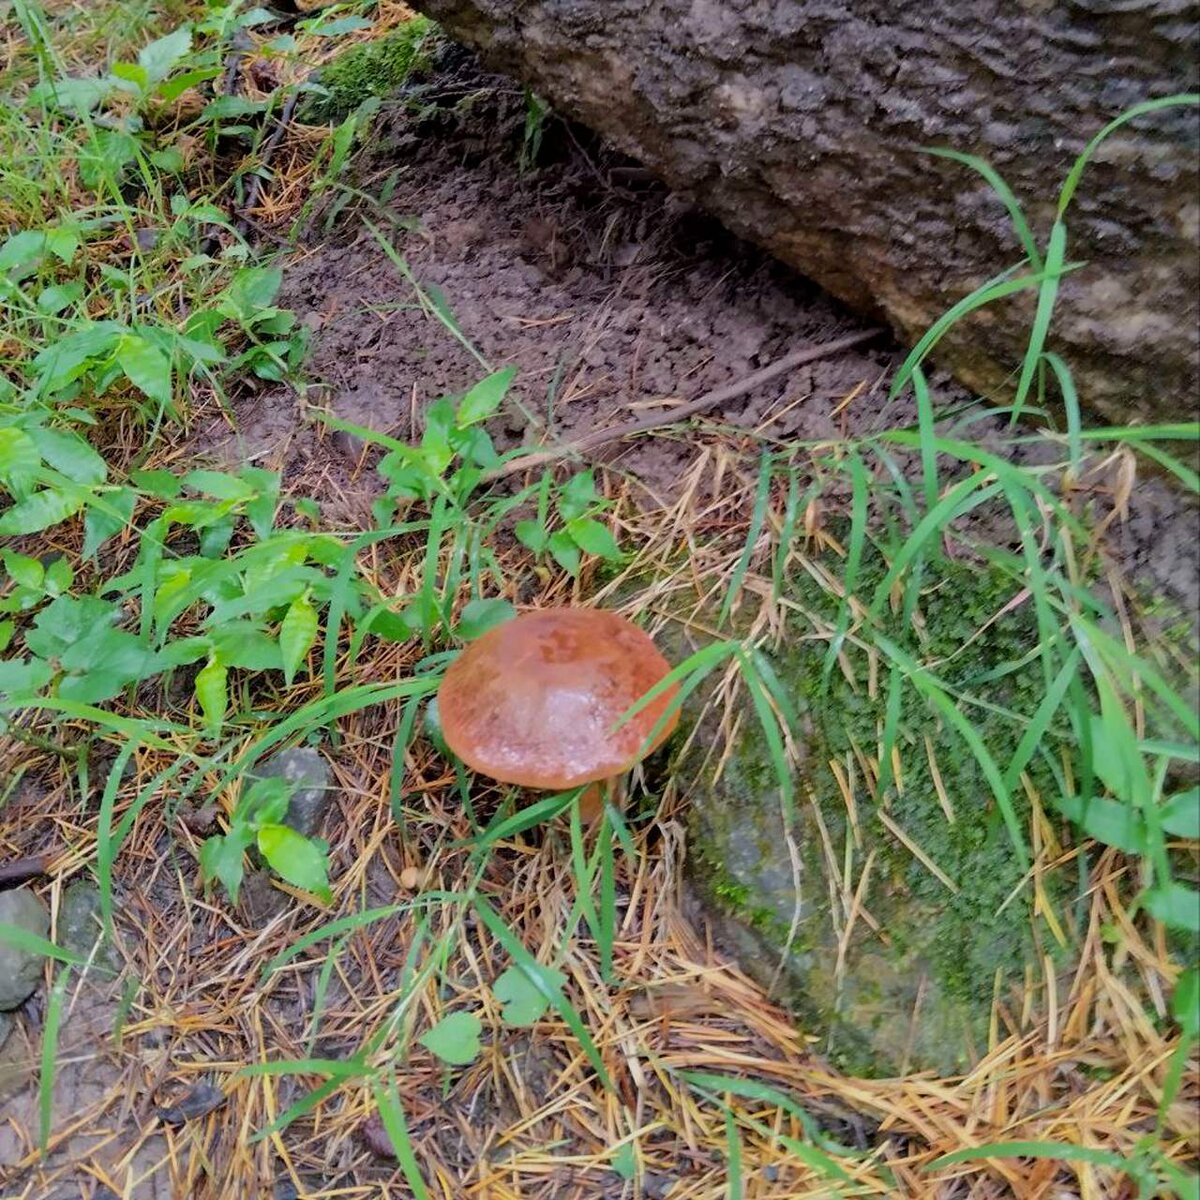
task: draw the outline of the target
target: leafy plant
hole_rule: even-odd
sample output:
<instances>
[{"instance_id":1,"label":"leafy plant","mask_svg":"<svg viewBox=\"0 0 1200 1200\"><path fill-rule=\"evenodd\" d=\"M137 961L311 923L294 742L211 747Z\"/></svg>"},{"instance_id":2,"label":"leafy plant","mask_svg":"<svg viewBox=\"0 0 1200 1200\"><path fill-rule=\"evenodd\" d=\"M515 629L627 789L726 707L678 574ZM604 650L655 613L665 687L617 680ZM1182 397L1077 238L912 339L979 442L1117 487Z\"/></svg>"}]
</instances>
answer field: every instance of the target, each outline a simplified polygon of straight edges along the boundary
<instances>
[{"instance_id":1,"label":"leafy plant","mask_svg":"<svg viewBox=\"0 0 1200 1200\"><path fill-rule=\"evenodd\" d=\"M244 876L244 855L253 845L270 866L286 881L328 902L333 898L328 883L327 847L318 839L306 837L284 823L292 790L283 779L273 777L254 780L244 791L233 813L227 833L209 837L202 846L199 860L202 878L207 885L219 880L232 902L236 904Z\"/></svg>"},{"instance_id":2,"label":"leafy plant","mask_svg":"<svg viewBox=\"0 0 1200 1200\"><path fill-rule=\"evenodd\" d=\"M481 1050L480 1039L482 1024L478 1016L469 1012L455 1012L444 1017L417 1040L445 1064L453 1066L468 1065L477 1058Z\"/></svg>"},{"instance_id":3,"label":"leafy plant","mask_svg":"<svg viewBox=\"0 0 1200 1200\"><path fill-rule=\"evenodd\" d=\"M550 474L544 475L537 493L537 516L517 522L514 532L521 542L538 556L548 553L571 576L578 576L584 554L590 554L610 562L619 562L623 557L609 528L596 518L612 504L597 493L593 471L585 470L571 477L559 488L555 488ZM551 531L551 507L556 511L561 526Z\"/></svg>"}]
</instances>

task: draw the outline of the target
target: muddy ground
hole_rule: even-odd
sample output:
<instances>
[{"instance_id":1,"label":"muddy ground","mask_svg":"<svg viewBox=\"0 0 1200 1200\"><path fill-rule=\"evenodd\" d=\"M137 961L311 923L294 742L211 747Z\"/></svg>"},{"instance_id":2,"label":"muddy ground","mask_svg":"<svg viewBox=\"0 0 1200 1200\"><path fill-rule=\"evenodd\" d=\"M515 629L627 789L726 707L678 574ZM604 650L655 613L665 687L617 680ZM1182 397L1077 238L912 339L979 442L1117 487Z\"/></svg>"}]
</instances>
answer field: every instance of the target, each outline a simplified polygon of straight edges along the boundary
<instances>
[{"instance_id":1,"label":"muddy ground","mask_svg":"<svg viewBox=\"0 0 1200 1200\"><path fill-rule=\"evenodd\" d=\"M271 390L241 403L236 434L219 425L205 430L198 445L228 459L251 458L306 477L330 519L364 524L377 484L360 444L344 435L322 437L310 416L323 405L345 419L404 439L419 434L421 408L443 394L465 391L484 371L477 357L455 339L384 253L360 216L389 231L416 282L436 306L443 298L466 338L488 363L519 368L513 394L526 415L513 411L494 430L501 445L552 444L686 401L735 381L795 349L873 327L795 273L728 233L630 161L605 150L584 131L550 119L535 168L523 164L524 99L513 85L459 61L419 97L390 103L376 120L354 184L383 203L345 205L336 218L310 221L301 255L287 265L283 302L297 309L312 334L307 400ZM916 422L910 398L887 399L888 383L904 353L882 329L876 341L794 372L710 413L702 425L682 425L606 448L593 457L632 477L649 504L666 498L717 424L756 454L750 434L786 443L867 434ZM1125 520L1111 527L1107 552L1145 592L1164 594L1187 613L1196 613L1200 572L1196 506L1141 466ZM1008 421L974 411L960 435L1022 458L1058 456L1049 446L1008 448ZM970 398L936 372L932 381L938 410L969 406ZM1103 508L1116 481L1112 471L1093 477L1096 502Z\"/></svg>"}]
</instances>

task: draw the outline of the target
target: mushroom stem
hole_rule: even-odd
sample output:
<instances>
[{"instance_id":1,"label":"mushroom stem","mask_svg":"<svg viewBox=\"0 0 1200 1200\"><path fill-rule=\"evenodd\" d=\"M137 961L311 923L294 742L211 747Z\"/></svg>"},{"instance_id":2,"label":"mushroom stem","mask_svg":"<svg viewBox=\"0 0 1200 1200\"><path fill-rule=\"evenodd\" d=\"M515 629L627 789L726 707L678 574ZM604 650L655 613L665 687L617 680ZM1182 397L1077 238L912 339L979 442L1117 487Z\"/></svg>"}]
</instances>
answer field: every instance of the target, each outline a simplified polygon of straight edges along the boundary
<instances>
[{"instance_id":1,"label":"mushroom stem","mask_svg":"<svg viewBox=\"0 0 1200 1200\"><path fill-rule=\"evenodd\" d=\"M600 818L603 813L606 793L617 803L622 797L624 776L615 776L608 779L599 781L588 786L581 794L579 800L581 820L585 826L593 826Z\"/></svg>"}]
</instances>

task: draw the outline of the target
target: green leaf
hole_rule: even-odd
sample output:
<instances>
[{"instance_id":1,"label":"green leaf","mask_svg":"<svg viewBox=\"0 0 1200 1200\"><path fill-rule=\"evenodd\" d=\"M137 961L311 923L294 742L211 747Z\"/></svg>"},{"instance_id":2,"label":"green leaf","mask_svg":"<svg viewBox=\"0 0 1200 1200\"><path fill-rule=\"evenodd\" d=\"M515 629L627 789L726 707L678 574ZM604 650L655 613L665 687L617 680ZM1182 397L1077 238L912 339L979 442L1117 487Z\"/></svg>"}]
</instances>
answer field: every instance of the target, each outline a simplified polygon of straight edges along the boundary
<instances>
[{"instance_id":1,"label":"green leaf","mask_svg":"<svg viewBox=\"0 0 1200 1200\"><path fill-rule=\"evenodd\" d=\"M58 524L72 516L84 506L83 496L45 488L22 499L0 515L0 536L16 536L38 532Z\"/></svg>"},{"instance_id":2,"label":"green leaf","mask_svg":"<svg viewBox=\"0 0 1200 1200\"><path fill-rule=\"evenodd\" d=\"M1193 1039L1200 1037L1200 967L1193 966L1181 974L1177 982L1171 1001L1171 1011L1186 1038Z\"/></svg>"},{"instance_id":3,"label":"green leaf","mask_svg":"<svg viewBox=\"0 0 1200 1200\"><path fill-rule=\"evenodd\" d=\"M186 473L181 480L182 485L219 500L238 501L246 499L255 494L252 486L239 477L215 470L198 469Z\"/></svg>"},{"instance_id":4,"label":"green leaf","mask_svg":"<svg viewBox=\"0 0 1200 1200\"><path fill-rule=\"evenodd\" d=\"M581 564L581 554L573 539L566 530L559 530L550 536L547 542L547 548L552 556L562 569L572 576L578 576Z\"/></svg>"},{"instance_id":5,"label":"green leaf","mask_svg":"<svg viewBox=\"0 0 1200 1200\"><path fill-rule=\"evenodd\" d=\"M146 647L136 635L122 630L105 628L99 633L76 642L63 653L60 660L63 668L71 673L60 682L58 691L59 697L93 705L114 697L127 685L153 674L160 666L157 654Z\"/></svg>"},{"instance_id":6,"label":"green leaf","mask_svg":"<svg viewBox=\"0 0 1200 1200\"><path fill-rule=\"evenodd\" d=\"M611 1169L622 1179L629 1181L635 1177L638 1165L636 1143L632 1140L622 1144L614 1150L610 1158Z\"/></svg>"},{"instance_id":7,"label":"green leaf","mask_svg":"<svg viewBox=\"0 0 1200 1200\"><path fill-rule=\"evenodd\" d=\"M29 495L37 478L37 474L42 460L35 441L24 431L14 426L1 426L0 431L0 482L9 493L19 500Z\"/></svg>"},{"instance_id":8,"label":"green leaf","mask_svg":"<svg viewBox=\"0 0 1200 1200\"><path fill-rule=\"evenodd\" d=\"M573 476L563 484L558 501L558 509L564 520L569 521L582 516L599 504L600 499L596 491L593 473L589 471L582 471Z\"/></svg>"},{"instance_id":9,"label":"green leaf","mask_svg":"<svg viewBox=\"0 0 1200 1200\"><path fill-rule=\"evenodd\" d=\"M107 477L107 467L104 460L85 439L73 432L39 427L33 431L32 436L43 459L75 483L87 485L97 485L103 483Z\"/></svg>"},{"instance_id":10,"label":"green leaf","mask_svg":"<svg viewBox=\"0 0 1200 1200\"><path fill-rule=\"evenodd\" d=\"M236 904L244 874L243 858L245 850L250 843L252 834L247 828L235 826L227 836L216 835L208 838L202 846L199 858L202 880L207 884L216 879L223 885L232 903Z\"/></svg>"},{"instance_id":11,"label":"green leaf","mask_svg":"<svg viewBox=\"0 0 1200 1200\"><path fill-rule=\"evenodd\" d=\"M181 479L168 471L160 469L152 470L134 470L130 476L133 483L147 493L161 499L174 499L180 492L182 485Z\"/></svg>"},{"instance_id":12,"label":"green leaf","mask_svg":"<svg viewBox=\"0 0 1200 1200\"><path fill-rule=\"evenodd\" d=\"M53 560L45 571L44 575L47 594L53 597L60 595L68 590L74 580L74 572L68 559L64 556Z\"/></svg>"},{"instance_id":13,"label":"green leaf","mask_svg":"<svg viewBox=\"0 0 1200 1200\"><path fill-rule=\"evenodd\" d=\"M225 665L216 660L211 660L197 675L195 681L195 692L203 714L205 724L210 733L215 733L220 727L223 721L227 704L227 669Z\"/></svg>"},{"instance_id":14,"label":"green leaf","mask_svg":"<svg viewBox=\"0 0 1200 1200\"><path fill-rule=\"evenodd\" d=\"M331 900L332 894L329 888L326 856L315 843L287 825L279 824L267 824L259 828L257 838L258 849L269 864L280 876L293 885L316 895L325 902Z\"/></svg>"},{"instance_id":15,"label":"green leaf","mask_svg":"<svg viewBox=\"0 0 1200 1200\"><path fill-rule=\"evenodd\" d=\"M457 636L466 641L475 640L491 629L512 619L517 612L509 601L497 598L473 600L464 606L456 630Z\"/></svg>"},{"instance_id":16,"label":"green leaf","mask_svg":"<svg viewBox=\"0 0 1200 1200\"><path fill-rule=\"evenodd\" d=\"M1200 934L1200 891L1173 881L1169 881L1146 891L1142 896L1142 905L1153 917L1169 927Z\"/></svg>"},{"instance_id":17,"label":"green leaf","mask_svg":"<svg viewBox=\"0 0 1200 1200\"><path fill-rule=\"evenodd\" d=\"M1159 820L1163 829L1175 836L1188 839L1200 839L1200 785L1189 790L1174 794L1166 800L1159 815Z\"/></svg>"},{"instance_id":18,"label":"green leaf","mask_svg":"<svg viewBox=\"0 0 1200 1200\"><path fill-rule=\"evenodd\" d=\"M536 1024L545 1013L555 995L561 994L567 978L551 968L541 967L536 981L521 967L511 966L500 975L493 986L493 993L502 1006L502 1018L507 1025L515 1027L527 1027Z\"/></svg>"},{"instance_id":19,"label":"green leaf","mask_svg":"<svg viewBox=\"0 0 1200 1200\"><path fill-rule=\"evenodd\" d=\"M508 391L516 372L516 367L508 367L489 375L471 388L464 396L458 407L456 423L461 427L471 425L486 419L495 413Z\"/></svg>"},{"instance_id":20,"label":"green leaf","mask_svg":"<svg viewBox=\"0 0 1200 1200\"><path fill-rule=\"evenodd\" d=\"M482 1027L479 1017L475 1013L457 1012L446 1016L417 1040L445 1064L459 1066L470 1064L478 1057L481 1049L479 1037Z\"/></svg>"},{"instance_id":21,"label":"green leaf","mask_svg":"<svg viewBox=\"0 0 1200 1200\"><path fill-rule=\"evenodd\" d=\"M115 357L117 363L131 383L152 400L168 410L173 406L171 359L159 346L137 334L126 334L120 340L117 346Z\"/></svg>"},{"instance_id":22,"label":"green leaf","mask_svg":"<svg viewBox=\"0 0 1200 1200\"><path fill-rule=\"evenodd\" d=\"M1082 828L1084 832L1102 844L1115 847L1129 854L1144 854L1148 848L1145 826L1134 806L1102 797L1094 796L1085 801L1078 796L1063 796L1057 797L1057 808Z\"/></svg>"},{"instance_id":23,"label":"green leaf","mask_svg":"<svg viewBox=\"0 0 1200 1200\"><path fill-rule=\"evenodd\" d=\"M11 643L15 630L15 623L10 619L0 620L0 652L3 652Z\"/></svg>"},{"instance_id":24,"label":"green leaf","mask_svg":"<svg viewBox=\"0 0 1200 1200\"><path fill-rule=\"evenodd\" d=\"M26 635L26 645L31 652L47 659L60 657L81 640L97 637L111 626L116 615L116 606L95 596L74 597L64 596L56 599L35 617L32 628Z\"/></svg>"},{"instance_id":25,"label":"green leaf","mask_svg":"<svg viewBox=\"0 0 1200 1200\"><path fill-rule=\"evenodd\" d=\"M39 294L36 301L38 310L42 313L48 315L53 315L58 313L78 302L83 294L83 282L75 281L63 284L52 285L43 289Z\"/></svg>"},{"instance_id":26,"label":"green leaf","mask_svg":"<svg viewBox=\"0 0 1200 1200\"><path fill-rule=\"evenodd\" d=\"M280 481L278 473L259 468L244 468L240 476L256 493L254 497L246 503L244 511L257 537L264 539L269 535L273 527L278 500Z\"/></svg>"},{"instance_id":27,"label":"green leaf","mask_svg":"<svg viewBox=\"0 0 1200 1200\"><path fill-rule=\"evenodd\" d=\"M315 641L318 630L318 614L304 595L292 601L281 623L279 639L285 680L290 686L298 669L305 661L309 651Z\"/></svg>"},{"instance_id":28,"label":"green leaf","mask_svg":"<svg viewBox=\"0 0 1200 1200\"><path fill-rule=\"evenodd\" d=\"M41 563L38 559L5 549L0 552L0 558L9 577L20 586L37 590L42 588L45 572Z\"/></svg>"},{"instance_id":29,"label":"green leaf","mask_svg":"<svg viewBox=\"0 0 1200 1200\"><path fill-rule=\"evenodd\" d=\"M283 670L283 663L279 642L253 621L229 621L214 629L209 638L215 657L228 666L251 670Z\"/></svg>"},{"instance_id":30,"label":"green leaf","mask_svg":"<svg viewBox=\"0 0 1200 1200\"><path fill-rule=\"evenodd\" d=\"M15 279L19 279L35 270L48 253L47 236L45 230L23 230L9 237L0 248L0 273L13 271Z\"/></svg>"},{"instance_id":31,"label":"green leaf","mask_svg":"<svg viewBox=\"0 0 1200 1200\"><path fill-rule=\"evenodd\" d=\"M136 64L117 62L111 67L111 73L116 79L133 84L137 93L145 93L148 89L151 82L149 74L143 66Z\"/></svg>"},{"instance_id":32,"label":"green leaf","mask_svg":"<svg viewBox=\"0 0 1200 1200\"><path fill-rule=\"evenodd\" d=\"M0 699L13 700L19 696L33 693L46 685L51 679L53 672L49 664L39 659L10 659L0 661Z\"/></svg>"},{"instance_id":33,"label":"green leaf","mask_svg":"<svg viewBox=\"0 0 1200 1200\"><path fill-rule=\"evenodd\" d=\"M271 306L282 284L282 272L279 268L249 267L238 270L230 284L227 295L243 319L251 319L258 316L261 310ZM254 108L247 111L258 111ZM213 109L215 104L208 106Z\"/></svg>"},{"instance_id":34,"label":"green leaf","mask_svg":"<svg viewBox=\"0 0 1200 1200\"><path fill-rule=\"evenodd\" d=\"M525 519L515 523L514 532L519 541L536 554L540 554L546 549L548 541L548 533L542 523L531 519Z\"/></svg>"},{"instance_id":35,"label":"green leaf","mask_svg":"<svg viewBox=\"0 0 1200 1200\"><path fill-rule=\"evenodd\" d=\"M139 52L138 62L152 82L158 82L165 78L170 72L188 53L192 44L191 28L185 25L151 42Z\"/></svg>"},{"instance_id":36,"label":"green leaf","mask_svg":"<svg viewBox=\"0 0 1200 1200\"><path fill-rule=\"evenodd\" d=\"M618 560L623 556L609 528L594 518L580 517L567 522L566 530L578 547L586 553L610 560Z\"/></svg>"},{"instance_id":37,"label":"green leaf","mask_svg":"<svg viewBox=\"0 0 1200 1200\"><path fill-rule=\"evenodd\" d=\"M82 552L84 558L94 557L102 544L131 523L137 496L133 489L123 488L117 491L105 493L102 501L89 504L84 519L84 542Z\"/></svg>"}]
</instances>

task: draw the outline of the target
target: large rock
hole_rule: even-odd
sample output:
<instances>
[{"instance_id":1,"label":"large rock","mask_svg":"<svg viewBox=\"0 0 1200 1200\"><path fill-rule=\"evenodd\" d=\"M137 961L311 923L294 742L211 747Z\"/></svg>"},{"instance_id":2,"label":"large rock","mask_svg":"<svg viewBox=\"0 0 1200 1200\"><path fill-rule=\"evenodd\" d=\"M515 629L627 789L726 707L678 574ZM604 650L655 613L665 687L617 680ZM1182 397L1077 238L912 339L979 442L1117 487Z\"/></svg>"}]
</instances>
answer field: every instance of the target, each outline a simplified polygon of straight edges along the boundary
<instances>
[{"instance_id":1,"label":"large rock","mask_svg":"<svg viewBox=\"0 0 1200 1200\"><path fill-rule=\"evenodd\" d=\"M1069 964L1077 938L1064 915L1062 945L1042 931L1043 946L1034 941L1033 896L986 777L958 734L939 721L911 683L902 678L895 745L898 781L880 791L874 780L890 690L887 663L877 651L874 673L867 655L850 637L827 679L824 673L828 634L838 620L838 601L803 576L796 582L787 640L774 656L775 673L802 713L804 758L794 773L795 805L789 810L760 724L747 705L734 732L701 729L712 751L699 767L686 760L675 768L688 789L688 912L743 969L792 1008L817 1049L854 1075L892 1075L911 1069L952 1073L969 1068L987 1048L989 1019L996 996L1019 1012L1027 964L1042 978L1044 953ZM922 608L922 620L907 625L897 614L887 635L913 657L934 664L954 695L985 694L990 706L970 705L972 726L1002 764L1010 761L1015 735L1010 712L1031 713L1044 690L1039 670L1029 664L982 685L977 681L1001 664L1018 662L1038 635L1032 614L1021 607L986 625L1011 596L1012 586L990 572L944 562ZM1038 884L1053 902L1073 881L1046 869ZM1055 789L1040 760L1027 768L1047 806ZM879 562L869 560L866 595L883 574ZM1030 816L1020 793L1012 799L1026 828Z\"/></svg>"},{"instance_id":2,"label":"large rock","mask_svg":"<svg viewBox=\"0 0 1200 1200\"><path fill-rule=\"evenodd\" d=\"M860 310L881 315L910 342L955 300L1022 256L1000 201L975 172L919 150L933 144L984 156L1006 176L1044 242L1064 175L1091 135L1135 102L1196 89L1200 64L1195 8L1184 0L1018 0L660 0L422 0L421 6L495 68L518 75L561 110L594 128L722 219ZM1141 118L1109 138L1088 167L1069 215L1069 258L1089 265L1064 279L1053 343L1075 370L1082 402L1116 421L1193 416L1198 383L1198 199L1196 110L1174 108ZM1001 390L1027 339L1032 299L1028 295L990 309L949 335L938 353L965 383L982 391Z\"/></svg>"},{"instance_id":3,"label":"large rock","mask_svg":"<svg viewBox=\"0 0 1200 1200\"><path fill-rule=\"evenodd\" d=\"M0 939L0 1011L15 1009L37 988L42 979L44 956ZM8 925L45 939L49 932L50 918L47 908L34 892L27 888L0 891L0 924Z\"/></svg>"}]
</instances>

